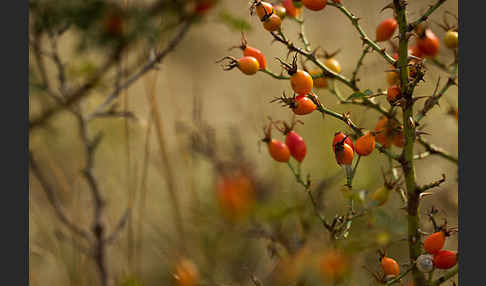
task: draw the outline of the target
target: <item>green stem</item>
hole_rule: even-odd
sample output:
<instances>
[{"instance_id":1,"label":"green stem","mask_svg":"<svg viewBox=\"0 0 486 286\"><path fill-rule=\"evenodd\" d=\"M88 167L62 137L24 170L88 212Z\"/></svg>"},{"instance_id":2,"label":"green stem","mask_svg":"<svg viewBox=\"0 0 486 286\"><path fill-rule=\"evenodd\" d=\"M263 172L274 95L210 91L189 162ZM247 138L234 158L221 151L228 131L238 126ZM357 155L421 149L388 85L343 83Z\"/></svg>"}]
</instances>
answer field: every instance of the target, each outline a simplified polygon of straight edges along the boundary
<instances>
[{"instance_id":1,"label":"green stem","mask_svg":"<svg viewBox=\"0 0 486 286\"><path fill-rule=\"evenodd\" d=\"M444 94L451 86L455 85L455 80L457 72L458 65L456 64L451 72L450 77L446 84L443 87L438 93L436 96L435 93L432 97L432 101L427 105L423 109L420 113L418 113L415 120L416 122L420 122L425 116L428 111L439 102L440 99Z\"/></svg>"},{"instance_id":2,"label":"green stem","mask_svg":"<svg viewBox=\"0 0 486 286\"><path fill-rule=\"evenodd\" d=\"M356 173L356 171L361 159L361 156L359 155L358 154L358 158L356 163L352 171L351 178L351 183L352 181L353 180Z\"/></svg>"},{"instance_id":3,"label":"green stem","mask_svg":"<svg viewBox=\"0 0 486 286\"><path fill-rule=\"evenodd\" d=\"M427 282L429 286L432 281L433 277L433 276L435 269L433 270L429 273L428 282Z\"/></svg>"},{"instance_id":4,"label":"green stem","mask_svg":"<svg viewBox=\"0 0 486 286\"><path fill-rule=\"evenodd\" d=\"M419 232L420 221L418 216L419 202L419 193L416 187L416 180L414 160L415 125L409 123L411 118L413 118L413 100L409 90L408 67L408 40L407 35L408 29L406 7L406 2L402 0L395 0L393 1L399 27L399 56L397 69L400 68L400 86L402 91L407 91L404 95L406 102L403 108L403 119L405 143L400 162L403 170L407 192L408 202L407 206L408 218L408 233L409 255L410 261L413 263L421 253L421 236ZM415 267L411 267L415 286L425 286L426 282L425 275Z\"/></svg>"},{"instance_id":5,"label":"green stem","mask_svg":"<svg viewBox=\"0 0 486 286\"><path fill-rule=\"evenodd\" d=\"M445 282L449 279L453 277L458 273L459 269L458 265L455 266L455 267L449 270L442 276L436 280L431 282L429 285L430 286L436 286L440 285Z\"/></svg>"},{"instance_id":6,"label":"green stem","mask_svg":"<svg viewBox=\"0 0 486 286\"><path fill-rule=\"evenodd\" d=\"M386 53L384 48L380 47L377 43L369 38L366 34L362 28L358 23L359 18L353 15L353 13L348 10L341 4L333 3L328 3L329 6L333 6L337 8L347 16L350 20L352 24L360 34L362 41L369 45L369 46L381 55L388 62L393 65L395 61L391 56Z\"/></svg>"},{"instance_id":7,"label":"green stem","mask_svg":"<svg viewBox=\"0 0 486 286\"><path fill-rule=\"evenodd\" d=\"M304 187L307 194L313 206L316 216L318 217L325 229L332 233L331 231L331 227L327 222L324 217L320 214L317 202L311 192L309 188L309 185L302 180L301 175L300 168L300 164L299 167L299 171L296 171L295 169L289 161L287 164L294 175L296 179L296 181Z\"/></svg>"},{"instance_id":8,"label":"green stem","mask_svg":"<svg viewBox=\"0 0 486 286\"><path fill-rule=\"evenodd\" d=\"M440 6L447 1L445 0L438 0L434 5L430 6L430 7L420 18L413 22L409 24L408 29L408 31L411 31L417 26L421 23L427 20L430 15Z\"/></svg>"},{"instance_id":9,"label":"green stem","mask_svg":"<svg viewBox=\"0 0 486 286\"><path fill-rule=\"evenodd\" d=\"M442 70L447 73L451 73L451 71L449 69L446 65L435 58L430 58L432 59L426 59L426 62L430 61L432 63L438 67Z\"/></svg>"},{"instance_id":10,"label":"green stem","mask_svg":"<svg viewBox=\"0 0 486 286\"><path fill-rule=\"evenodd\" d=\"M300 28L300 38L302 41L304 45L304 47L307 52L311 52L310 44L306 36L305 31L305 29L303 17L302 15L301 18L299 22L298 21Z\"/></svg>"},{"instance_id":11,"label":"green stem","mask_svg":"<svg viewBox=\"0 0 486 286\"><path fill-rule=\"evenodd\" d=\"M281 80L289 80L290 78L289 76L279 75L268 69L264 69L259 71L267 74L271 76L276 79ZM318 78L322 78L324 76L322 75L312 75L313 80L314 79Z\"/></svg>"},{"instance_id":12,"label":"green stem","mask_svg":"<svg viewBox=\"0 0 486 286\"><path fill-rule=\"evenodd\" d=\"M413 268L414 267L411 267L409 268L404 272L400 274L400 275L395 278L391 280L386 283L387 286L390 285L392 285L396 283L400 282L400 280L408 274Z\"/></svg>"},{"instance_id":13,"label":"green stem","mask_svg":"<svg viewBox=\"0 0 486 286\"><path fill-rule=\"evenodd\" d=\"M279 75L267 69L263 69L265 70L260 70L260 71L269 75L276 79L282 80L286 80L290 79L290 77L281 75Z\"/></svg>"},{"instance_id":14,"label":"green stem","mask_svg":"<svg viewBox=\"0 0 486 286\"><path fill-rule=\"evenodd\" d=\"M430 143L424 139L420 137L419 136L418 141L421 145L425 147L426 151L430 153L430 155L437 155L453 163L458 164L458 158L450 154L446 151L441 148L434 145Z\"/></svg>"},{"instance_id":15,"label":"green stem","mask_svg":"<svg viewBox=\"0 0 486 286\"><path fill-rule=\"evenodd\" d=\"M363 133L359 127L357 126L350 120L342 114L333 111L325 107L316 100L314 96L307 96L312 99L317 106L317 110L322 113L327 114L340 120L347 124L358 136L362 136L364 134ZM376 144L376 149L377 149L382 153L395 160L399 160L400 156L392 152L392 151L377 143Z\"/></svg>"},{"instance_id":16,"label":"green stem","mask_svg":"<svg viewBox=\"0 0 486 286\"><path fill-rule=\"evenodd\" d=\"M369 48L367 47L365 47L357 63L352 75L351 80L355 85L357 80L357 75L359 71L359 70L363 64L363 61L365 57L369 52Z\"/></svg>"},{"instance_id":17,"label":"green stem","mask_svg":"<svg viewBox=\"0 0 486 286\"><path fill-rule=\"evenodd\" d=\"M322 62L318 60L314 54L294 45L294 43L290 42L285 35L281 32L277 33L271 33L275 40L287 46L290 51L293 51L298 53L305 57L317 66L323 71L325 77L337 79L337 80L342 82L354 91L358 91L359 89L349 79L345 77L340 74L336 73L325 66ZM322 76L317 76L320 77Z\"/></svg>"}]
</instances>

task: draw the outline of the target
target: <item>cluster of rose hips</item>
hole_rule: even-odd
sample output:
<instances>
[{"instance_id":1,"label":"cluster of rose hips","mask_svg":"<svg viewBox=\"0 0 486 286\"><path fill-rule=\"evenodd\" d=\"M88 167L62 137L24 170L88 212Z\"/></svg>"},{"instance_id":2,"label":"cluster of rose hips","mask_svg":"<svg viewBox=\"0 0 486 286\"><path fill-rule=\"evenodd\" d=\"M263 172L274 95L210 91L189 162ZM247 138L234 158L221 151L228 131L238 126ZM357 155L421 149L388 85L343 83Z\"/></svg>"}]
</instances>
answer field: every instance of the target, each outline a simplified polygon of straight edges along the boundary
<instances>
[{"instance_id":1,"label":"cluster of rose hips","mask_svg":"<svg viewBox=\"0 0 486 286\"><path fill-rule=\"evenodd\" d=\"M336 161L339 165L344 166L347 171L351 170L355 153L360 156L368 156L374 151L376 141L386 148L393 146L401 148L406 144L402 125L393 117L381 116L378 121L373 131L360 132L360 136L354 143L350 136L342 132L335 133L332 146ZM278 59L288 75L293 94L290 98L284 94L274 100L290 108L295 115L306 115L321 107L318 96L312 90L327 87L327 81L321 69L309 70L303 62L301 70L297 65L297 53L290 64ZM264 129L265 137L261 140L266 143L271 157L278 162L288 162L291 156L300 163L304 160L307 150L305 142L301 136L294 131L295 118L291 125L284 122L272 122ZM282 20L287 16L293 18L299 17L303 7L313 11L323 10L327 4L327 0L285 0L276 5L264 1L254 0L252 8L263 24L263 28L275 35L280 32ZM440 41L427 24L423 23L414 27L415 44L410 46L408 52L409 78L416 78L421 67L423 58L436 58L440 48ZM441 230L427 237L424 243L424 247L428 254L421 255L416 262L417 267L424 272L430 272L433 268L446 269L453 267L457 262L456 252L442 250L448 231ZM243 52L243 57L239 59L225 57L231 61L224 69L231 69L237 67L244 73L250 75L266 69L266 58L260 50L249 46L244 36L242 42L239 47ZM403 95L399 85L400 81L399 73L395 64L387 74L387 81L389 85L386 94L387 101L393 106L401 104ZM391 40L397 29L399 22L393 17L381 22L376 29L376 42L382 42L389 41L394 49L393 59L398 60L399 56L395 46ZM326 276L336 278L340 276L345 272L346 266L345 260L341 254L331 253L322 260L322 269ZM400 273L400 267L396 260L386 256L383 252L380 256L380 262L384 277L378 279L382 282L398 277ZM384 173L385 185L371 194L371 199L379 206L385 204L399 180L387 181ZM443 40L446 47L456 52L458 45L458 30L446 24L443 28L447 31ZM325 53L325 66L334 73L338 74L342 71L339 62L332 57L338 52L331 55ZM272 128L278 129L285 137L285 142L272 138L271 134ZM283 123L283 127L279 127L279 123Z\"/></svg>"},{"instance_id":2,"label":"cluster of rose hips","mask_svg":"<svg viewBox=\"0 0 486 286\"><path fill-rule=\"evenodd\" d=\"M303 161L307 153L307 149L306 144L303 138L297 133L293 129L298 122L300 123L302 122L294 120L290 126L285 122L275 121L271 121L268 126L264 129L265 137L261 140L267 144L269 153L272 158L278 162L288 162L291 156L300 163ZM285 142L280 141L271 137L271 132L273 126L285 135ZM279 122L283 124L283 128L278 126Z\"/></svg>"},{"instance_id":3,"label":"cluster of rose hips","mask_svg":"<svg viewBox=\"0 0 486 286\"><path fill-rule=\"evenodd\" d=\"M416 40L415 45L408 46L408 54L410 59L409 64L409 76L412 78L416 76L417 69L416 71L415 65L425 58L434 58L438 55L440 48L440 40L426 23L422 23L414 28L414 33ZM377 26L376 33L376 42L382 42L390 40L398 27L398 21L394 18L388 18L383 21ZM387 81L390 86L387 92L387 99L392 105L397 103L402 95L400 88L398 85L400 80L398 71L387 71ZM448 24L445 18L444 19L445 25L440 25L446 32L444 36L443 41L446 47L455 52L458 47L458 34L457 27L454 27ZM393 59L398 60L398 54L395 50L393 55Z\"/></svg>"},{"instance_id":4,"label":"cluster of rose hips","mask_svg":"<svg viewBox=\"0 0 486 286\"><path fill-rule=\"evenodd\" d=\"M431 234L424 240L423 245L424 249L428 254L423 254L417 258L416 264L418 269L423 272L428 272L433 271L434 267L438 269L447 269L451 268L456 265L457 261L457 252L442 249L446 241L446 237L450 236L450 231L444 226L437 231Z\"/></svg>"},{"instance_id":5,"label":"cluster of rose hips","mask_svg":"<svg viewBox=\"0 0 486 286\"><path fill-rule=\"evenodd\" d=\"M294 18L298 17L301 13L301 10L303 6L310 10L314 11L318 11L322 10L326 7L328 0L285 0L280 4L273 4L263 1L255 0L252 6L252 11L255 10L258 17L262 23L264 28L268 31L272 32L279 31L281 26L282 20L287 16ZM342 2L339 0L333 0L333 2L338 3Z\"/></svg>"}]
</instances>

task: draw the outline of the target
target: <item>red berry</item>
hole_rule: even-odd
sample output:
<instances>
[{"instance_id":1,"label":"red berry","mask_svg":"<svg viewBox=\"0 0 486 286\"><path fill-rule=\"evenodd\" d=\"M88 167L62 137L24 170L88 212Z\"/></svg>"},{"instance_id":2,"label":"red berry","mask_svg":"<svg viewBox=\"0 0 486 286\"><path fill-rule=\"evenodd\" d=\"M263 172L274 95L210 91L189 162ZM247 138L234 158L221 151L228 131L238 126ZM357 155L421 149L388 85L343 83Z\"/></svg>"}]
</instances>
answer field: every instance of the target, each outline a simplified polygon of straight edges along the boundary
<instances>
[{"instance_id":1,"label":"red berry","mask_svg":"<svg viewBox=\"0 0 486 286\"><path fill-rule=\"evenodd\" d=\"M401 92L400 87L396 85L393 85L389 87L387 91L387 98L388 102L392 104L396 102L401 96Z\"/></svg>"},{"instance_id":2,"label":"red berry","mask_svg":"<svg viewBox=\"0 0 486 286\"><path fill-rule=\"evenodd\" d=\"M383 257L381 260L381 266L385 276L398 276L400 273L399 265L398 264L394 259L387 257Z\"/></svg>"},{"instance_id":3,"label":"red berry","mask_svg":"<svg viewBox=\"0 0 486 286\"><path fill-rule=\"evenodd\" d=\"M195 10L199 15L205 14L207 12L215 5L214 0L199 0L196 5Z\"/></svg>"},{"instance_id":4,"label":"red berry","mask_svg":"<svg viewBox=\"0 0 486 286\"><path fill-rule=\"evenodd\" d=\"M295 103L296 107L294 108L293 109L294 113L298 115L305 115L310 113L314 111L317 107L313 101L305 95L300 95L295 98Z\"/></svg>"},{"instance_id":5,"label":"red berry","mask_svg":"<svg viewBox=\"0 0 486 286\"><path fill-rule=\"evenodd\" d=\"M280 30L281 24L281 18L276 14L272 14L268 17L264 17L262 23L263 21L263 25L264 29L270 32L272 32Z\"/></svg>"},{"instance_id":6,"label":"red berry","mask_svg":"<svg viewBox=\"0 0 486 286\"><path fill-rule=\"evenodd\" d=\"M286 14L294 18L299 17L301 12L301 8L296 8L294 5L292 0L284 0L283 3L282 3L286 10Z\"/></svg>"},{"instance_id":7,"label":"red berry","mask_svg":"<svg viewBox=\"0 0 486 286\"><path fill-rule=\"evenodd\" d=\"M271 140L268 144L268 146L269 152L273 159L279 162L288 162L290 158L290 151L287 145L284 143L275 139L271 139Z\"/></svg>"},{"instance_id":8,"label":"red berry","mask_svg":"<svg viewBox=\"0 0 486 286\"><path fill-rule=\"evenodd\" d=\"M417 46L425 56L431 57L435 57L438 54L440 46L440 41L438 37L429 29L426 29L423 35L417 39Z\"/></svg>"},{"instance_id":9,"label":"red berry","mask_svg":"<svg viewBox=\"0 0 486 286\"><path fill-rule=\"evenodd\" d=\"M239 59L236 59L232 57L227 56L217 61L218 63L226 60L227 62L228 63L223 63L223 69L226 70L230 70L236 67L245 74L248 75L252 75L256 73L260 68L259 62L256 58L248 56L245 56Z\"/></svg>"},{"instance_id":10,"label":"red berry","mask_svg":"<svg viewBox=\"0 0 486 286\"><path fill-rule=\"evenodd\" d=\"M370 132L367 132L357 140L355 149L357 154L362 156L366 156L370 154L371 154L375 147L375 139L374 134Z\"/></svg>"},{"instance_id":11,"label":"red berry","mask_svg":"<svg viewBox=\"0 0 486 286\"><path fill-rule=\"evenodd\" d=\"M246 46L243 51L244 56L248 56L253 57L259 62L260 68L262 70L264 70L266 67L266 60L264 54L259 50L255 48L250 46Z\"/></svg>"},{"instance_id":12,"label":"red berry","mask_svg":"<svg viewBox=\"0 0 486 286\"><path fill-rule=\"evenodd\" d=\"M218 181L217 188L218 192L217 193L220 205L225 215L232 220L237 220L246 216L251 208L254 202L253 184L249 176L244 172L239 171L222 175Z\"/></svg>"},{"instance_id":13,"label":"red berry","mask_svg":"<svg viewBox=\"0 0 486 286\"><path fill-rule=\"evenodd\" d=\"M380 23L377 27L376 32L376 41L379 42L386 41L390 39L398 26L398 22L393 18L389 18Z\"/></svg>"},{"instance_id":14,"label":"red berry","mask_svg":"<svg viewBox=\"0 0 486 286\"><path fill-rule=\"evenodd\" d=\"M120 13L118 12L109 12L107 16L104 20L104 30L106 35L113 37L121 37L124 31L123 19Z\"/></svg>"},{"instance_id":15,"label":"red berry","mask_svg":"<svg viewBox=\"0 0 486 286\"><path fill-rule=\"evenodd\" d=\"M416 46L418 45L414 45L414 46L409 47L408 51L409 55L411 55L419 58L423 58L423 54L421 50Z\"/></svg>"},{"instance_id":16,"label":"red berry","mask_svg":"<svg viewBox=\"0 0 486 286\"><path fill-rule=\"evenodd\" d=\"M457 261L457 253L452 251L446 250L442 250L440 251L434 255L434 265L439 269L448 269L456 265Z\"/></svg>"},{"instance_id":17,"label":"red berry","mask_svg":"<svg viewBox=\"0 0 486 286\"><path fill-rule=\"evenodd\" d=\"M297 161L302 162L306 155L306 146L305 142L301 136L299 135L294 131L290 131L286 136L286 138L285 142L289 149L291 154Z\"/></svg>"},{"instance_id":18,"label":"red berry","mask_svg":"<svg viewBox=\"0 0 486 286\"><path fill-rule=\"evenodd\" d=\"M186 258L181 258L177 264L175 268L174 278L176 286L193 286L197 285L200 279L200 275L197 266L190 260Z\"/></svg>"},{"instance_id":19,"label":"red berry","mask_svg":"<svg viewBox=\"0 0 486 286\"><path fill-rule=\"evenodd\" d=\"M342 132L339 132L335 133L335 136L333 140L333 149L335 145L340 142L346 137L347 137L344 142L344 143L348 144L354 151L354 147L355 148L352 141L350 137L346 135Z\"/></svg>"},{"instance_id":20,"label":"red berry","mask_svg":"<svg viewBox=\"0 0 486 286\"><path fill-rule=\"evenodd\" d=\"M302 4L307 8L314 11L318 11L324 9L327 4L327 0L301 0Z\"/></svg>"},{"instance_id":21,"label":"red berry","mask_svg":"<svg viewBox=\"0 0 486 286\"><path fill-rule=\"evenodd\" d=\"M435 254L439 252L443 247L445 243L445 238L446 240L445 233L442 231L438 231L428 236L424 241L424 250L431 254Z\"/></svg>"},{"instance_id":22,"label":"red berry","mask_svg":"<svg viewBox=\"0 0 486 286\"><path fill-rule=\"evenodd\" d=\"M266 16L264 15L269 15L273 13L274 12L273 7L270 3L262 1L256 1L255 6L256 13L260 20Z\"/></svg>"},{"instance_id":23,"label":"red berry","mask_svg":"<svg viewBox=\"0 0 486 286\"><path fill-rule=\"evenodd\" d=\"M311 92L312 92L313 84L313 80L310 74L303 70L298 70L294 73L292 73L290 80L291 86L294 91L299 95L305 95Z\"/></svg>"},{"instance_id":24,"label":"red berry","mask_svg":"<svg viewBox=\"0 0 486 286\"><path fill-rule=\"evenodd\" d=\"M334 147L334 151L336 160L339 165L351 165L353 160L354 154L353 148L346 144L343 139L343 141L337 143Z\"/></svg>"}]
</instances>

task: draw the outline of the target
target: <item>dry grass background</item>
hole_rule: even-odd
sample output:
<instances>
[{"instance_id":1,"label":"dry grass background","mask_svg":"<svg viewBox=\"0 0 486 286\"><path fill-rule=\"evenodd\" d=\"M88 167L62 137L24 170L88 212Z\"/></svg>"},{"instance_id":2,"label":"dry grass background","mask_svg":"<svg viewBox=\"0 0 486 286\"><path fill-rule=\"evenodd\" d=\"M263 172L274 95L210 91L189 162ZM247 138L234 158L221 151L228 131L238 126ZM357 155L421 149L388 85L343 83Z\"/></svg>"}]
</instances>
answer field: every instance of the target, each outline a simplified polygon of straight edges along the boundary
<instances>
[{"instance_id":1,"label":"dry grass background","mask_svg":"<svg viewBox=\"0 0 486 286\"><path fill-rule=\"evenodd\" d=\"M267 256L265 241L250 239L243 235L244 226L228 224L220 218L214 190L214 173L206 160L190 152L187 130L194 127L193 112L195 102L200 102L201 119L214 128L220 152L227 155L232 145L230 129L235 129L242 139L244 157L254 164L255 172L270 179L275 185L267 203L279 207L290 206L298 202L307 203L307 198L294 180L285 164L279 164L270 159L263 145L260 149L256 141L262 137L261 130L269 115L276 119L290 119L290 111L268 102L284 90L290 91L288 82L275 80L262 73L249 77L236 71L224 72L214 61L227 54L239 55L239 51L228 52L227 48L240 42L240 34L215 20L217 12L209 15L204 24L193 28L174 53L165 59L159 71L151 73L127 90L119 103L135 114L138 120L96 119L90 130L104 130L105 138L96 154L95 172L108 204L108 223L111 228L127 206L132 206L134 215L129 228L124 230L118 242L109 249L110 267L119 285L131 277L144 285L168 285L176 249L181 246L174 225L164 172L166 165L162 160L155 126L149 127L151 85L157 102L154 107L159 110L163 141L166 146L182 214L186 240L189 252L206 277L211 277L209 284L232 285L251 285L245 266L260 277L267 277L275 263ZM55 217L37 181L31 175L30 186L30 265L31 285L96 285L95 270L89 260L69 243L58 239L54 233L62 227ZM91 204L80 172L84 159L73 118L66 113L55 119L54 130L31 133L30 145L39 155L50 179L59 186L60 196L70 216L79 223L89 226ZM356 31L338 10L331 7L317 13L304 11L307 35L313 47L320 46L329 51L342 50L336 57L341 63L344 76L350 76L361 51L361 43ZM303 164L303 172L310 172L315 180L331 176L340 170L334 159L329 145L335 130L346 130L342 123L316 113L302 118L306 124L297 128L308 144L308 155ZM432 204L446 211L450 225L457 225L457 167L435 156L417 162L418 183L427 183L445 173L447 180L435 196L424 199L422 212ZM270 44L271 38L262 28L255 17L248 16L248 1L224 1L222 7L249 21L254 29L247 34L248 41L266 54L270 69L281 71L274 57L284 57L286 52L279 43ZM457 155L457 122L444 114L448 106L445 101L439 108L432 109L426 122L429 141ZM345 5L362 19L360 24L368 34L373 35L376 25L391 12L377 13L389 1L373 0L344 0ZM362 160L354 185L358 188L373 190L382 184L379 166L386 166L385 158L377 152ZM375 54L370 54L360 73L360 86L373 89L386 87L385 72L387 64ZM340 112L351 111L353 121L367 128L374 128L378 113L363 108L339 105L328 89L317 92L324 104ZM345 205L339 190L344 180L344 175L340 182L326 190L327 214L331 214ZM372 281L360 266L374 262L373 249L356 258L354 281ZM401 202L395 193L386 208L392 219L392 229L403 220L404 212L396 210ZM440 72L430 65L425 84L417 90L420 95L430 95ZM391 236L396 241L389 250L400 262L406 262L407 248L398 236ZM315 239L310 248L316 253L326 248L327 239L316 225ZM410 1L410 18L416 18L431 1ZM457 1L447 1L432 18L439 21L445 9L457 14ZM355 239L373 239L374 232L367 232L363 223L356 227ZM296 40L297 24L285 20L284 25L286 33ZM285 220L284 226L290 233L299 228L294 217ZM74 36L69 34L63 41L63 55L70 56L70 42ZM453 86L445 96L457 107L457 88ZM148 157L144 155L147 128L151 128ZM449 52L443 47L438 58L446 62L451 60ZM89 99L88 107L100 101L104 95L100 92ZM456 238L448 240L446 248L457 249ZM31 98L31 114L36 112L36 100ZM433 28L441 39L443 34L434 24ZM146 169L146 181L143 185L144 165ZM82 60L72 57L75 63ZM133 251L138 245L142 250ZM147 201L142 202L143 193Z\"/></svg>"}]
</instances>

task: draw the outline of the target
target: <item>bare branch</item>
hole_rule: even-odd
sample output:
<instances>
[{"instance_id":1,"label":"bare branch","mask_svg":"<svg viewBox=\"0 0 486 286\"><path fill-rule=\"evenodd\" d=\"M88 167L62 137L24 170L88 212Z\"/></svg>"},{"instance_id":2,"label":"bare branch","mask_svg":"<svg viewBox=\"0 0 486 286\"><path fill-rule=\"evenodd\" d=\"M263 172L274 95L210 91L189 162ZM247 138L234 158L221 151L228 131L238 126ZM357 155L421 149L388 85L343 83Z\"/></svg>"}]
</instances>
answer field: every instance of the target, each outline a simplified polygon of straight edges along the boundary
<instances>
[{"instance_id":1,"label":"bare branch","mask_svg":"<svg viewBox=\"0 0 486 286\"><path fill-rule=\"evenodd\" d=\"M444 3L447 1L445 0L438 0L435 4L430 6L429 8L420 18L413 22L409 23L408 27L408 31L412 31L421 23L427 20L430 15L438 8Z\"/></svg>"},{"instance_id":2,"label":"bare branch","mask_svg":"<svg viewBox=\"0 0 486 286\"><path fill-rule=\"evenodd\" d=\"M116 240L126 224L130 215L131 215L130 209L127 208L123 216L120 218L118 223L111 235L108 236L105 241L109 244L113 243Z\"/></svg>"},{"instance_id":3,"label":"bare branch","mask_svg":"<svg viewBox=\"0 0 486 286\"><path fill-rule=\"evenodd\" d=\"M168 54L174 50L184 37L193 23L191 20L187 20L177 34L173 38L169 43L165 49L157 53L153 59L152 59L146 64L136 73L122 84L120 84L92 114L87 117L87 120L89 120L95 116L100 113L111 104L111 102L115 100L123 90L129 87L134 83L146 73L156 67L156 65L162 61Z\"/></svg>"},{"instance_id":4,"label":"bare branch","mask_svg":"<svg viewBox=\"0 0 486 286\"><path fill-rule=\"evenodd\" d=\"M51 186L42 172L38 164L31 151L29 153L29 159L30 167L34 175L40 183L46 195L49 202L52 206L59 220L69 229L74 233L87 240L88 241L92 241L91 237L88 232L72 222L68 217L62 207L56 195L53 187Z\"/></svg>"},{"instance_id":5,"label":"bare branch","mask_svg":"<svg viewBox=\"0 0 486 286\"><path fill-rule=\"evenodd\" d=\"M430 143L421 137L417 139L420 144L425 147L426 151L430 153L430 155L437 155L442 157L452 162L453 163L458 164L458 158L450 154L446 151L441 148L434 145Z\"/></svg>"},{"instance_id":6,"label":"bare branch","mask_svg":"<svg viewBox=\"0 0 486 286\"><path fill-rule=\"evenodd\" d=\"M442 178L431 183L420 187L417 187L418 192L420 192L422 193L432 188L440 186L445 180L446 179L445 174L442 174Z\"/></svg>"},{"instance_id":7,"label":"bare branch","mask_svg":"<svg viewBox=\"0 0 486 286\"><path fill-rule=\"evenodd\" d=\"M362 28L358 23L359 19L351 12L341 4L331 2L327 5L333 6L337 8L344 14L348 17L360 35L363 42L368 45L374 50L380 54L387 62L393 65L396 61L389 55L386 53L384 48L382 48L375 42L368 37Z\"/></svg>"}]
</instances>

